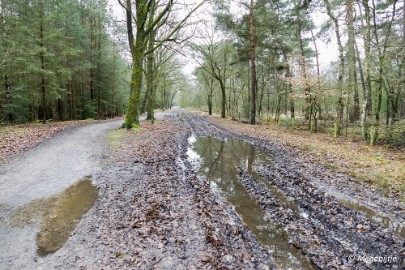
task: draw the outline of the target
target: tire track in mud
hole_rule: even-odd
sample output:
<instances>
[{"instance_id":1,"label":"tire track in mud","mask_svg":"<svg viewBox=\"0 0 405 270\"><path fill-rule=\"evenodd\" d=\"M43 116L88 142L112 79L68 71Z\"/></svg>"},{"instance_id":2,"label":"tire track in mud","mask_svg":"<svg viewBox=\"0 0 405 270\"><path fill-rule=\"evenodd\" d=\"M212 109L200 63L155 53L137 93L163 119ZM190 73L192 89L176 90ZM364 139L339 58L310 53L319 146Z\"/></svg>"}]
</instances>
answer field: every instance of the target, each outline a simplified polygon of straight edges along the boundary
<instances>
[{"instance_id":1,"label":"tire track in mud","mask_svg":"<svg viewBox=\"0 0 405 270\"><path fill-rule=\"evenodd\" d=\"M194 122L198 121L200 123L189 123L198 136L212 136L220 139L235 138L246 141L259 148L273 155L275 160L284 165L289 170L299 172L302 177L313 183L316 187L334 197L349 204L358 204L358 208L367 208L371 212L375 212L379 218L391 219L396 224L402 224L402 238L405 234L405 204L385 197L368 188L366 184L361 184L358 180L350 176L335 172L328 168L311 162L307 162L304 157L296 153L294 149L289 146L255 137L254 135L240 134L220 126L209 119L205 116L195 114L189 115L183 117L189 122Z\"/></svg>"},{"instance_id":2,"label":"tire track in mud","mask_svg":"<svg viewBox=\"0 0 405 270\"><path fill-rule=\"evenodd\" d=\"M254 145L271 153L274 157L274 164L257 168L264 181L272 185L289 197L293 198L298 210L291 209L288 203L278 200L276 196L272 196L272 191L245 170L241 169L239 179L252 196L257 199L272 221L281 226L288 236L290 244L300 249L314 264L323 269L388 269L403 269L400 260L404 260L405 240L388 228L384 228L379 224L368 218L361 212L348 208L327 192L327 185L317 185L323 177L330 181L342 181L334 179L328 170L316 165L308 168L308 164L297 164L297 159L292 157L294 153L292 150L277 144L246 135L242 136L212 123L206 118L198 115L185 113L183 116L193 129L197 136L213 136L221 139L236 138L250 142ZM359 260L352 260L353 256L360 258L380 256L395 257L399 261L395 263L365 263ZM391 215L403 220L402 206L388 200L382 200L383 210L388 209L393 211ZM307 171L311 169L316 166L315 174L319 180L315 180ZM326 173L321 173L323 168Z\"/></svg>"},{"instance_id":3,"label":"tire track in mud","mask_svg":"<svg viewBox=\"0 0 405 270\"><path fill-rule=\"evenodd\" d=\"M265 185L260 183L245 171L241 170L239 179L248 190L259 202L261 206L269 215L272 221L280 225L288 235L290 244L300 249L319 267L323 269L339 268L362 269L386 269L390 267L394 269L401 269L400 264L377 264L369 266L359 261L350 261L351 256L373 257L378 256L395 256L400 258L403 245L403 240L396 236L384 231L381 227L373 223L362 214L340 205L336 199L328 195L302 180L287 174L280 176L275 176L274 169L260 168L260 173L267 181L276 186L288 196L293 197L297 210L292 209L284 202L277 199Z\"/></svg>"}]
</instances>

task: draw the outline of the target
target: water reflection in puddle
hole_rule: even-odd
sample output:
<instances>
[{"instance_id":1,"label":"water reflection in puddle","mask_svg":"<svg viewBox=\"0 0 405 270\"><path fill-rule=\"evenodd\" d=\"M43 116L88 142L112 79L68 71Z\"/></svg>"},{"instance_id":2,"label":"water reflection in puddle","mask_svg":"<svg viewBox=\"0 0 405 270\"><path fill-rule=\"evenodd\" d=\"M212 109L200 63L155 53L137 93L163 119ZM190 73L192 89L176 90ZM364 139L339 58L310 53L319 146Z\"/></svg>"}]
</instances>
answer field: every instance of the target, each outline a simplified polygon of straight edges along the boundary
<instances>
[{"instance_id":1,"label":"water reflection in puddle","mask_svg":"<svg viewBox=\"0 0 405 270\"><path fill-rule=\"evenodd\" d=\"M399 235L403 238L405 239L405 226L403 223L399 222L393 221L390 217L384 216L369 208L361 204L341 199L341 200L338 201L343 205L347 207L356 211L361 212L368 218L376 223L380 224L383 227L390 230Z\"/></svg>"},{"instance_id":2,"label":"water reflection in puddle","mask_svg":"<svg viewBox=\"0 0 405 270\"><path fill-rule=\"evenodd\" d=\"M200 164L199 173L205 176L211 183L211 187L220 189L226 198L228 202L234 206L236 211L250 230L254 233L258 240L263 244L268 246L273 252L273 259L279 268L284 269L314 269L306 258L295 249L289 245L287 237L283 235L283 231L279 229L273 224L265 219L265 214L256 200L252 198L243 186L237 179L238 172L237 167L243 167L258 181L262 181L278 199L289 203L293 209L295 206L291 199L287 197L275 187L262 179L255 171L255 167L261 165L272 163L272 157L264 152L258 150L252 145L244 141L233 139L226 140L221 140L210 137L202 137L196 138L192 137L188 141L193 145L188 151L188 156L191 161L198 160Z\"/></svg>"},{"instance_id":3,"label":"water reflection in puddle","mask_svg":"<svg viewBox=\"0 0 405 270\"><path fill-rule=\"evenodd\" d=\"M61 193L46 199L36 200L18 209L16 213L10 220L10 225L14 227L37 226L41 229L36 235L37 251L39 256L45 256L56 251L62 247L82 217L94 204L98 196L98 189L93 185L90 177L86 177L72 185Z\"/></svg>"}]
</instances>

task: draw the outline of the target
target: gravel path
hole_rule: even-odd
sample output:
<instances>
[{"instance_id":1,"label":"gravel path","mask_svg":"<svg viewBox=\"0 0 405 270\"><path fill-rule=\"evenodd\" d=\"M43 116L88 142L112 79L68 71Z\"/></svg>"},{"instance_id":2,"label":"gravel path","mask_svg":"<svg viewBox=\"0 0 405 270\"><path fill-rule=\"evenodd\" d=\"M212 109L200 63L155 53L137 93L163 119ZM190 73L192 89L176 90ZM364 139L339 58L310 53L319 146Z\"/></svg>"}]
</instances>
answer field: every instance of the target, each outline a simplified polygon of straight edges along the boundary
<instances>
[{"instance_id":1,"label":"gravel path","mask_svg":"<svg viewBox=\"0 0 405 270\"><path fill-rule=\"evenodd\" d=\"M8 224L11 215L21 206L53 195L65 189L84 176L93 175L100 170L99 160L102 153L102 147L107 131L119 127L122 120L104 123L92 124L71 129L41 144L37 147L21 156L16 157L0 165L0 269L20 269L24 268L31 269L31 264L35 255L35 234L37 229L32 227L14 228Z\"/></svg>"}]
</instances>

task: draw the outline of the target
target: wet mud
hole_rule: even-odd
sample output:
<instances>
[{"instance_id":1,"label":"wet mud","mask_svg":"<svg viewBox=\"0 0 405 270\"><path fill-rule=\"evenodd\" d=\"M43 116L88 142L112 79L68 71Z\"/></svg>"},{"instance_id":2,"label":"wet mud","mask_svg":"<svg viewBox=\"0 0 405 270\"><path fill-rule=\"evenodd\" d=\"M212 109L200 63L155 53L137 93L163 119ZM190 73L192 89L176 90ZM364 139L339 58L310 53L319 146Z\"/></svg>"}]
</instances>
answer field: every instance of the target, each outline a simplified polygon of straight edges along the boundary
<instances>
[{"instance_id":1,"label":"wet mud","mask_svg":"<svg viewBox=\"0 0 405 270\"><path fill-rule=\"evenodd\" d=\"M282 230L288 240L289 245L294 247L307 257L314 266L324 269L403 269L405 245L403 235L404 208L403 204L385 199L375 200L373 209L358 202L354 203L343 199L348 197L357 198L344 190L359 189L348 176L340 175L335 175L327 169L315 164L309 164L301 160L293 150L276 143L262 140L249 135L236 134L212 123L207 118L195 115L185 117L197 136L213 136L224 141L238 139L249 143L255 148L265 152L272 157L271 162L249 166L249 158L246 159L246 164L239 165L237 178L249 194L256 199L263 210L268 221ZM359 257L395 257L395 262L365 262L361 260L355 260ZM325 180L338 183L345 183L338 193L335 185L318 184ZM364 188L364 192L371 198L379 196Z\"/></svg>"},{"instance_id":2,"label":"wet mud","mask_svg":"<svg viewBox=\"0 0 405 270\"><path fill-rule=\"evenodd\" d=\"M37 201L19 210L11 222L17 228L38 227L36 241L39 257L30 265L22 265L21 269L265 269L403 269L401 262L377 263L355 260L353 256L396 256L402 259L405 246L402 232L405 209L403 204L379 197L365 188L359 193L355 181L344 175L337 175L322 166L306 162L292 149L280 144L260 139L251 134L238 134L212 123L207 117L187 112L175 112L166 114L153 125L142 121L142 129L137 131L123 131L115 145L104 150L101 162L102 170L92 177L96 187L82 203L82 210L70 217L73 222L56 221L56 216L69 216L60 205L70 205L64 196L50 198L46 201ZM53 232L68 231L58 245L46 239L56 239ZM64 223L75 228L65 230ZM87 210L94 203L93 207L82 217ZM0 209L8 209L5 203ZM76 190L87 190L83 186Z\"/></svg>"},{"instance_id":3,"label":"wet mud","mask_svg":"<svg viewBox=\"0 0 405 270\"><path fill-rule=\"evenodd\" d=\"M390 231L396 234L405 239L405 223L393 217L388 216L381 213L376 212L376 211L357 202L350 201L348 200L338 199L339 203L349 208L362 213L369 219L376 223L380 224L384 229L384 231Z\"/></svg>"},{"instance_id":4,"label":"wet mud","mask_svg":"<svg viewBox=\"0 0 405 270\"><path fill-rule=\"evenodd\" d=\"M282 269L315 269L313 265L296 249L288 244L288 239L285 234L276 223L269 220L257 201L245 188L238 180L238 169L242 167L259 182L260 178L254 168L261 165L270 164L272 160L271 156L259 150L256 150L254 146L246 142L237 139L221 140L211 137L200 137L192 140L191 151L196 152L193 154L188 151L189 157L200 165L198 170L199 174L205 177L212 189L219 189L221 193L226 199L227 202L233 206L236 212L247 226L262 244L270 248L272 255L272 259L276 267ZM287 202L289 199L280 192L276 193L277 188L273 187L273 190L277 197Z\"/></svg>"},{"instance_id":5,"label":"wet mud","mask_svg":"<svg viewBox=\"0 0 405 270\"><path fill-rule=\"evenodd\" d=\"M38 260L37 266L61 269L98 269L102 268L123 269L273 269L271 254L267 247L260 243L235 212L232 207L221 199L220 195L212 191L206 179L199 176L187 156L188 140L192 130L179 119L179 115L168 115L164 119L156 121L154 125L143 123L143 130L135 132L129 131L123 134L122 147L107 150L102 171L95 179L99 190L99 199L89 214L85 217L64 246L55 253Z\"/></svg>"}]
</instances>

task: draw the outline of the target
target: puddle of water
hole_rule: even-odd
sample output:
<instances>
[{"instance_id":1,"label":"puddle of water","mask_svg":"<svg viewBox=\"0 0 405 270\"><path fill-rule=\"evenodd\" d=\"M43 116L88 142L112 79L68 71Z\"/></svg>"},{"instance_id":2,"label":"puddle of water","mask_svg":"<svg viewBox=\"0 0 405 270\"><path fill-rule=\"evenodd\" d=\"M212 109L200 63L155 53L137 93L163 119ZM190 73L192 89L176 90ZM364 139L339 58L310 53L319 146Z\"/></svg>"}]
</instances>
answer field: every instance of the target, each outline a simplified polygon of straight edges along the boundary
<instances>
[{"instance_id":1,"label":"puddle of water","mask_svg":"<svg viewBox=\"0 0 405 270\"><path fill-rule=\"evenodd\" d=\"M363 213L368 218L376 223L380 224L383 227L390 230L399 235L403 238L405 239L405 224L398 222L394 222L390 217L384 216L369 208L365 206L358 203L340 199L339 202L343 205L349 208Z\"/></svg>"},{"instance_id":2,"label":"puddle of water","mask_svg":"<svg viewBox=\"0 0 405 270\"><path fill-rule=\"evenodd\" d=\"M232 139L224 141L210 137L201 137L188 140L192 142L192 147L188 150L188 154L191 161L199 160L200 164L199 173L203 175L212 183L211 186L219 188L226 198L228 202L234 206L236 211L250 230L254 233L258 240L263 244L268 246L273 252L273 259L279 268L284 269L314 269L308 260L294 248L289 245L287 237L275 225L265 219L265 214L255 199L251 197L244 187L237 179L238 172L237 167L244 167L256 180L261 181L269 187L274 195L281 200L293 204L291 200L275 187L262 179L256 172L254 168L260 165L268 164L272 162L272 157L264 152L258 150L252 145L246 142L240 140Z\"/></svg>"},{"instance_id":3,"label":"puddle of water","mask_svg":"<svg viewBox=\"0 0 405 270\"><path fill-rule=\"evenodd\" d=\"M49 198L40 200L36 200L18 209L16 213L10 220L10 225L14 227L34 226L41 228L36 237L37 249L38 256L45 256L56 251L63 246L82 217L94 204L98 196L98 188L92 184L90 177L85 177L58 194Z\"/></svg>"}]
</instances>

